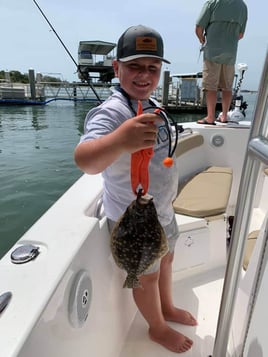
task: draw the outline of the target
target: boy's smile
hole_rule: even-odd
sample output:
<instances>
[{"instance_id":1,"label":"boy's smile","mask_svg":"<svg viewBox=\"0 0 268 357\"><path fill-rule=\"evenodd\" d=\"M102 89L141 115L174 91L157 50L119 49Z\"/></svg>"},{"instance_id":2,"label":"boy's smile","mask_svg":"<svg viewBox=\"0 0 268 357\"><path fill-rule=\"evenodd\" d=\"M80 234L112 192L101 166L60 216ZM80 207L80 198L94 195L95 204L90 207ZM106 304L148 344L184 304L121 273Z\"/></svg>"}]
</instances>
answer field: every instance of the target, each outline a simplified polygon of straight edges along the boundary
<instances>
[{"instance_id":1,"label":"boy's smile","mask_svg":"<svg viewBox=\"0 0 268 357\"><path fill-rule=\"evenodd\" d=\"M162 61L158 59L147 57L143 57L145 58L140 58L126 62L121 62L116 60L115 59L113 63L115 74L119 79L121 87L127 92L131 99L138 99L136 100L148 99L157 86L159 81L161 71Z\"/></svg>"}]
</instances>

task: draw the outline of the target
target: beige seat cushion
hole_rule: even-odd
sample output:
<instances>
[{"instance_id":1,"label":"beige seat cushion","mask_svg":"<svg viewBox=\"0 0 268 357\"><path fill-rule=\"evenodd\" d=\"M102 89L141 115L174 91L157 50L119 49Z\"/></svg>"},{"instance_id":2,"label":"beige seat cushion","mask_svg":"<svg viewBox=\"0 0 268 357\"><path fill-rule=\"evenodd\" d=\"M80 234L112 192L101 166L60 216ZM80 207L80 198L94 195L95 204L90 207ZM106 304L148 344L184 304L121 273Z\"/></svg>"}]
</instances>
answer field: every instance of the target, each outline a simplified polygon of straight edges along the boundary
<instances>
[{"instance_id":1,"label":"beige seat cushion","mask_svg":"<svg viewBox=\"0 0 268 357\"><path fill-rule=\"evenodd\" d=\"M244 270L246 270L248 266L250 258L254 249L257 238L259 234L260 230L256 230L252 232L248 235L248 238L246 244L244 257L243 262L243 266Z\"/></svg>"},{"instance_id":2,"label":"beige seat cushion","mask_svg":"<svg viewBox=\"0 0 268 357\"><path fill-rule=\"evenodd\" d=\"M193 177L182 189L173 203L174 209L176 213L200 218L217 215L225 212L226 210L231 189L232 179L232 169L228 167L217 167L213 166Z\"/></svg>"},{"instance_id":3,"label":"beige seat cushion","mask_svg":"<svg viewBox=\"0 0 268 357\"><path fill-rule=\"evenodd\" d=\"M178 140L178 143L175 151L176 157L178 157L187 152L202 145L204 141L204 139L202 135L198 133L194 133L188 136L184 137L183 137Z\"/></svg>"}]
</instances>

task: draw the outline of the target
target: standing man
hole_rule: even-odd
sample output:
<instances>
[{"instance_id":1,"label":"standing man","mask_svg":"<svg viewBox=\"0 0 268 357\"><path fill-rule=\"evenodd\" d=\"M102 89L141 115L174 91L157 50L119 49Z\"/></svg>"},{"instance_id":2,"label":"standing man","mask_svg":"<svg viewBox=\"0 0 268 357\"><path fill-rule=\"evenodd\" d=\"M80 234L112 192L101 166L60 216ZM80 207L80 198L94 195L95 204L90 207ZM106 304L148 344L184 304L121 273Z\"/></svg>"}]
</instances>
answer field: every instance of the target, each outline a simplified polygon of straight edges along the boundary
<instances>
[{"instance_id":1,"label":"standing man","mask_svg":"<svg viewBox=\"0 0 268 357\"><path fill-rule=\"evenodd\" d=\"M232 98L232 88L235 71L235 64L237 53L238 42L243 36L245 31L247 20L247 7L243 0L209 0L206 1L196 22L195 32L200 42L204 46L203 63L203 78L202 89L206 92L207 116L203 119L196 122L200 124L208 124L215 125L215 110L217 98L217 92L220 88L222 92L222 113L219 119L222 122L227 122L227 114L231 104Z\"/></svg>"}]
</instances>

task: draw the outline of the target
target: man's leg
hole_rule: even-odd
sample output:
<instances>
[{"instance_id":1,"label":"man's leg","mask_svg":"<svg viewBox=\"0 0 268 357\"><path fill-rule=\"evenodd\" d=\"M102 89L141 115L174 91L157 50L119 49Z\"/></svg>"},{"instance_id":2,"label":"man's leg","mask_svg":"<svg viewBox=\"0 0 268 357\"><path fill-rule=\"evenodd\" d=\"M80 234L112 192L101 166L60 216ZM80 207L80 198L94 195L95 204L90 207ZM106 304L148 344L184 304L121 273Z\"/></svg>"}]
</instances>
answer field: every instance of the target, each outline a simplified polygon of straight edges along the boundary
<instances>
[{"instance_id":1,"label":"man's leg","mask_svg":"<svg viewBox=\"0 0 268 357\"><path fill-rule=\"evenodd\" d=\"M207 110L207 116L201 120L196 121L201 124L205 124L206 122L211 124L215 122L215 112L217 97L217 91L220 73L220 67L221 66L216 63L206 60L204 60L203 67L203 76L202 87L205 94Z\"/></svg>"},{"instance_id":2,"label":"man's leg","mask_svg":"<svg viewBox=\"0 0 268 357\"><path fill-rule=\"evenodd\" d=\"M228 120L227 115L228 111L229 111L232 100L232 89L234 76L235 72L234 65L222 65L220 77L219 86L222 90L222 113L220 119L222 122L226 122Z\"/></svg>"},{"instance_id":3,"label":"man's leg","mask_svg":"<svg viewBox=\"0 0 268 357\"><path fill-rule=\"evenodd\" d=\"M215 112L217 97L217 91L206 90L206 99L207 111L207 115L206 120L209 122L214 122L215 120Z\"/></svg>"},{"instance_id":4,"label":"man's leg","mask_svg":"<svg viewBox=\"0 0 268 357\"><path fill-rule=\"evenodd\" d=\"M222 111L220 120L223 122L227 122L228 118L227 119L227 114L230 108L231 103L232 99L232 91L222 90Z\"/></svg>"}]
</instances>

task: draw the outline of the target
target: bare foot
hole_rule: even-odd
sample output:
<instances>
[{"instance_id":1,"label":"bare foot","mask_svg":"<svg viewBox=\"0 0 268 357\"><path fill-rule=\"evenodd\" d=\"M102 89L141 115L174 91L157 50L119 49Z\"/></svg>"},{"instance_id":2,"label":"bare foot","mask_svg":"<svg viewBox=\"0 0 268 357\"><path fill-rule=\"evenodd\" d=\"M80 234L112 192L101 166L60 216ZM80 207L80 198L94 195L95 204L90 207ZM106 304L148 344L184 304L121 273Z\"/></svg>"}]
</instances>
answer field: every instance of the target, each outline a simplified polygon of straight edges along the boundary
<instances>
[{"instance_id":1,"label":"bare foot","mask_svg":"<svg viewBox=\"0 0 268 357\"><path fill-rule=\"evenodd\" d=\"M150 328L149 331L149 335L152 340L160 344L166 348L173 352L180 353L185 352L191 348L193 344L193 341L187 337L166 325L166 326L159 329L154 329Z\"/></svg>"},{"instance_id":2,"label":"bare foot","mask_svg":"<svg viewBox=\"0 0 268 357\"><path fill-rule=\"evenodd\" d=\"M196 320L188 311L174 307L171 311L167 312L163 312L165 320L179 323L186 325L192 326L196 326L198 324Z\"/></svg>"}]
</instances>

